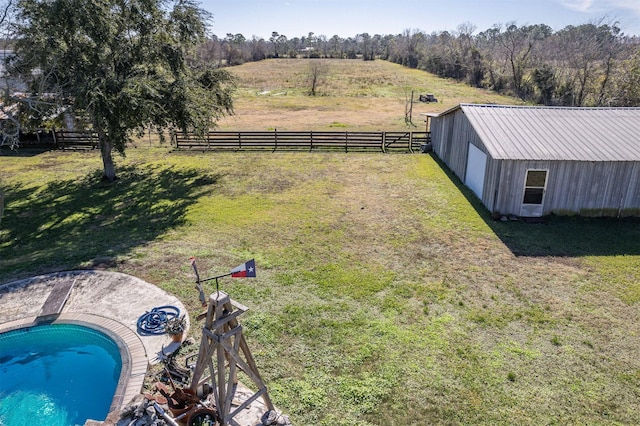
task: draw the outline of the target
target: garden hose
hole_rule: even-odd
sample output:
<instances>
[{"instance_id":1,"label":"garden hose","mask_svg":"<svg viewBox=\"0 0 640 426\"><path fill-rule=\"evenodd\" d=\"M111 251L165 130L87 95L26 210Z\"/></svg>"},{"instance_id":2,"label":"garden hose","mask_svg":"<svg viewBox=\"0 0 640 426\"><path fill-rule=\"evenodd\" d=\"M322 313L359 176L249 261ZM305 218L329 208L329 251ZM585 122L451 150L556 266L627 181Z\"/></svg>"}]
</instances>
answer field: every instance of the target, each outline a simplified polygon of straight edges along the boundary
<instances>
[{"instance_id":1,"label":"garden hose","mask_svg":"<svg viewBox=\"0 0 640 426\"><path fill-rule=\"evenodd\" d=\"M155 307L151 310L140 316L137 322L137 330L140 335L160 335L165 333L165 327L168 320L180 316L180 311L178 307L166 305L168 306L163 306Z\"/></svg>"}]
</instances>

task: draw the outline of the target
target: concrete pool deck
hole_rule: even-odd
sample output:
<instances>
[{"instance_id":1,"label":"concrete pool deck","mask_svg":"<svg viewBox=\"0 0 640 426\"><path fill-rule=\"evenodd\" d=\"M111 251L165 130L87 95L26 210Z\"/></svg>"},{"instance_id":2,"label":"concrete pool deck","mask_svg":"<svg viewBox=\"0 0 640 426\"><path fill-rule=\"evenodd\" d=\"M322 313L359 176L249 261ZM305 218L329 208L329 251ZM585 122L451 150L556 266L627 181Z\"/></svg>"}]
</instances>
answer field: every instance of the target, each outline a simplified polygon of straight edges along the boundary
<instances>
[{"instance_id":1,"label":"concrete pool deck","mask_svg":"<svg viewBox=\"0 0 640 426\"><path fill-rule=\"evenodd\" d=\"M149 365L159 362L163 349L173 344L167 335L144 336L137 333L137 322L140 316L159 306L175 306L183 313L188 313L179 299L154 285L132 276L121 273L93 270L79 270L42 275L0 285L0 333L42 324L43 316L51 323L79 324L100 330L111 337L119 345L123 364L119 384L113 399L110 411L120 410L141 393ZM258 398L230 421L232 426L250 426L262 424L261 417L268 411L262 398ZM254 393L240 383L236 393L237 400L246 401ZM57 300L56 289L65 288L64 303ZM47 309L53 300L60 314L52 315ZM74 284L66 285L70 280Z\"/></svg>"},{"instance_id":2,"label":"concrete pool deck","mask_svg":"<svg viewBox=\"0 0 640 426\"><path fill-rule=\"evenodd\" d=\"M42 313L43 306L50 297L55 287L63 281L76 280L59 313L52 323L67 323L84 325L101 331L113 338L120 348L123 364L119 384L111 406L111 410L120 409L141 392L148 366L158 361L163 349L171 344L171 338L165 335L143 336L137 332L137 322L139 317L155 307L168 305L175 306L183 313L187 313L185 307L176 297L165 292L156 286L135 277L120 273L90 270L63 272L33 277L0 285L0 333L39 324L38 318Z\"/></svg>"}]
</instances>

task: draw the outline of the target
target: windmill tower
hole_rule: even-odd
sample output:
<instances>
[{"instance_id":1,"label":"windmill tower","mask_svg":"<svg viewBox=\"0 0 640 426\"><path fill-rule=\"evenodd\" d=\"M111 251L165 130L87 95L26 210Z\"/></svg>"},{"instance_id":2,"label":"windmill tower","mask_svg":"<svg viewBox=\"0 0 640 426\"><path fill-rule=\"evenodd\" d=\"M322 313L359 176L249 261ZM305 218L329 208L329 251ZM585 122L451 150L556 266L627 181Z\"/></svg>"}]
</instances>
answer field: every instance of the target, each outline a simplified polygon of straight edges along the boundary
<instances>
[{"instance_id":1,"label":"windmill tower","mask_svg":"<svg viewBox=\"0 0 640 426\"><path fill-rule=\"evenodd\" d=\"M239 413L261 396L268 410L275 410L269 397L267 388L261 378L254 360L243 334L242 327L236 319L249 309L234 301L224 292L218 290L209 297L208 308L197 360L194 370L190 389L195 392L200 385L207 384L211 386L221 425L227 425ZM258 390L231 412L232 404L238 385L238 370L244 373L256 386Z\"/></svg>"}]
</instances>

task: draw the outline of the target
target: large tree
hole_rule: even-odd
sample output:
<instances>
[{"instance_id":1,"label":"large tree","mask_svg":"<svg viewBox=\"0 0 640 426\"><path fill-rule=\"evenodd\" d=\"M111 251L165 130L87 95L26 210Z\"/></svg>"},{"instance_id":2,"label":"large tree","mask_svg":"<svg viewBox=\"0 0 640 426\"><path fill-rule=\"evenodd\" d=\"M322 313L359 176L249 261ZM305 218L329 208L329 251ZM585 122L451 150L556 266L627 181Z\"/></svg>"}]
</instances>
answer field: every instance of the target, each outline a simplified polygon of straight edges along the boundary
<instances>
[{"instance_id":1,"label":"large tree","mask_svg":"<svg viewBox=\"0 0 640 426\"><path fill-rule=\"evenodd\" d=\"M9 91L9 81L3 77L0 81L0 113L5 116L0 125L2 135L0 135L0 146L6 143L13 144L16 136L18 135L9 129L15 126L10 125L14 122L7 107L7 94ZM9 31L7 31L7 26L11 23L9 18L11 14L13 0L8 0L6 1L0 2L0 34L2 34L5 41L9 38ZM0 221L1 223L4 210L4 192L2 187L2 183L0 180ZM7 47L6 43L3 43L2 48L6 51ZM11 136L8 140L4 135L6 133Z\"/></svg>"},{"instance_id":2,"label":"large tree","mask_svg":"<svg viewBox=\"0 0 640 426\"><path fill-rule=\"evenodd\" d=\"M198 62L194 53L197 46L204 41L208 13L191 0L17 0L18 22L15 55L9 62L9 69L28 83L29 93L21 102L23 113L39 122L64 115L73 117L98 134L106 179L112 180L116 177L112 153L114 149L122 154L131 138L148 128L205 131L221 116L232 111L232 79L228 73Z\"/></svg>"}]
</instances>

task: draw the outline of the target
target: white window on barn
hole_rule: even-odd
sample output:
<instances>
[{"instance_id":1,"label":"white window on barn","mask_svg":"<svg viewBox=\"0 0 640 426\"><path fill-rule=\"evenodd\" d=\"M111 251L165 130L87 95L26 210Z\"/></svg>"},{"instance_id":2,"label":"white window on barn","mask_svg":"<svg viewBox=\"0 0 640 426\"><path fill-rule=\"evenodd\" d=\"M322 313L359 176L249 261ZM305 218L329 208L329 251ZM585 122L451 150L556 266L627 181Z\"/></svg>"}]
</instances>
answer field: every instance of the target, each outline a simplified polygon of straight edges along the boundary
<instances>
[{"instance_id":1,"label":"white window on barn","mask_svg":"<svg viewBox=\"0 0 640 426\"><path fill-rule=\"evenodd\" d=\"M541 216L543 211L543 205L547 179L548 170L538 170L532 169L527 171L525 179L524 194L521 209L521 216L529 216L534 217Z\"/></svg>"}]
</instances>

